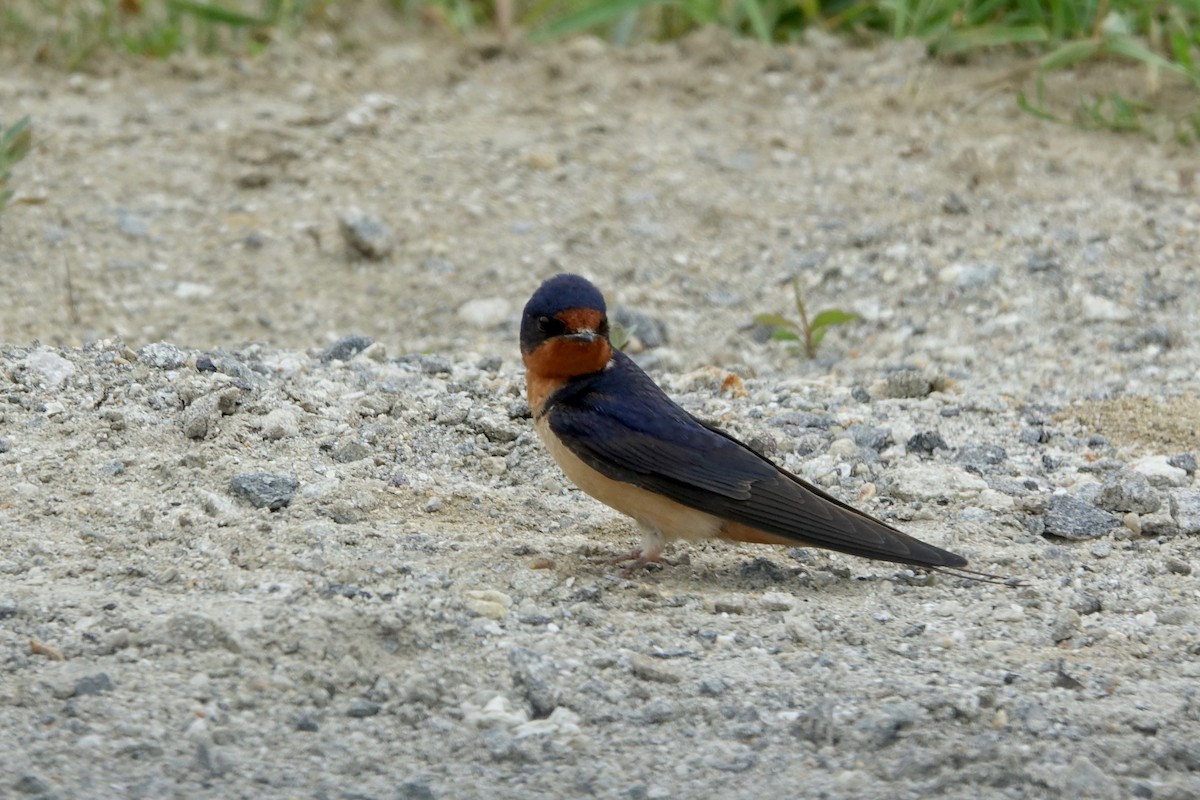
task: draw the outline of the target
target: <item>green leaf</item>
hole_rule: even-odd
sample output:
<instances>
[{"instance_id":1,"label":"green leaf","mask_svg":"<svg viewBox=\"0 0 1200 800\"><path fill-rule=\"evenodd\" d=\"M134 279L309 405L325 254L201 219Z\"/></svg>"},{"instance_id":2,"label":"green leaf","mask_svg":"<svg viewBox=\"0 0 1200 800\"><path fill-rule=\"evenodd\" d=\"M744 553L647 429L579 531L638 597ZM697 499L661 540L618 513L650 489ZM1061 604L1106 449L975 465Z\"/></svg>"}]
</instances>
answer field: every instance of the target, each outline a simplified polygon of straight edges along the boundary
<instances>
[{"instance_id":1,"label":"green leaf","mask_svg":"<svg viewBox=\"0 0 1200 800\"><path fill-rule=\"evenodd\" d=\"M641 10L652 5L678 6L678 2L659 3L654 0L602 0L581 7L576 13L569 14L529 37L531 41L536 42L557 38L606 25L615 21L627 13Z\"/></svg>"},{"instance_id":2,"label":"green leaf","mask_svg":"<svg viewBox=\"0 0 1200 800\"><path fill-rule=\"evenodd\" d=\"M1065 68L1076 63L1093 57L1100 52L1101 44L1098 40L1090 39L1064 44L1042 57L1039 63L1039 69L1043 71L1051 71Z\"/></svg>"},{"instance_id":3,"label":"green leaf","mask_svg":"<svg viewBox=\"0 0 1200 800\"><path fill-rule=\"evenodd\" d=\"M209 22L223 24L235 27L243 27L264 26L269 24L269 20L249 15L218 6L193 0L168 0L167 6L172 10L192 15Z\"/></svg>"},{"instance_id":4,"label":"green leaf","mask_svg":"<svg viewBox=\"0 0 1200 800\"><path fill-rule=\"evenodd\" d=\"M772 340L781 341L798 341L802 338L798 334L790 330L784 329L776 329L771 336Z\"/></svg>"},{"instance_id":5,"label":"green leaf","mask_svg":"<svg viewBox=\"0 0 1200 800\"><path fill-rule=\"evenodd\" d=\"M838 309L828 309L820 312L816 316L810 323L810 328L815 332L833 325L840 325L860 320L860 316L854 313Z\"/></svg>"},{"instance_id":6,"label":"green leaf","mask_svg":"<svg viewBox=\"0 0 1200 800\"><path fill-rule=\"evenodd\" d=\"M1181 74L1187 75L1187 71L1183 66L1174 63L1151 51L1129 36L1124 34L1111 34L1105 38L1106 47L1110 52L1136 60L1149 66L1153 66Z\"/></svg>"},{"instance_id":7,"label":"green leaf","mask_svg":"<svg viewBox=\"0 0 1200 800\"><path fill-rule=\"evenodd\" d=\"M791 330L797 329L796 324L787 318L777 314L759 314L754 317L755 324Z\"/></svg>"},{"instance_id":8,"label":"green leaf","mask_svg":"<svg viewBox=\"0 0 1200 800\"><path fill-rule=\"evenodd\" d=\"M1024 92L1018 92L1017 99L1017 103L1019 108L1037 118L1047 121L1062 124L1066 124L1066 120L1061 119L1050 112L1041 104L1035 105L1029 101Z\"/></svg>"},{"instance_id":9,"label":"green leaf","mask_svg":"<svg viewBox=\"0 0 1200 800\"><path fill-rule=\"evenodd\" d=\"M610 320L609 339L612 346L618 350L624 350L632 338L636 331L637 325L626 327L615 320Z\"/></svg>"},{"instance_id":10,"label":"green leaf","mask_svg":"<svg viewBox=\"0 0 1200 800\"><path fill-rule=\"evenodd\" d=\"M948 54L983 48L1008 46L1016 44L1045 43L1049 40L1048 34L1043 28L1036 26L1010 26L992 25L980 28L949 32L935 43L936 51L941 54Z\"/></svg>"},{"instance_id":11,"label":"green leaf","mask_svg":"<svg viewBox=\"0 0 1200 800\"><path fill-rule=\"evenodd\" d=\"M30 116L24 116L10 127L0 133L0 162L9 163L14 163L22 159L30 150L32 143L32 135L29 128L30 122Z\"/></svg>"},{"instance_id":12,"label":"green leaf","mask_svg":"<svg viewBox=\"0 0 1200 800\"><path fill-rule=\"evenodd\" d=\"M751 28L758 39L766 44L771 42L771 31L758 0L740 0L739 4L748 17Z\"/></svg>"},{"instance_id":13,"label":"green leaf","mask_svg":"<svg viewBox=\"0 0 1200 800\"><path fill-rule=\"evenodd\" d=\"M822 328L818 329L813 329L811 336L811 346L810 350L814 355L816 349L823 340L828 329L826 328Z\"/></svg>"}]
</instances>

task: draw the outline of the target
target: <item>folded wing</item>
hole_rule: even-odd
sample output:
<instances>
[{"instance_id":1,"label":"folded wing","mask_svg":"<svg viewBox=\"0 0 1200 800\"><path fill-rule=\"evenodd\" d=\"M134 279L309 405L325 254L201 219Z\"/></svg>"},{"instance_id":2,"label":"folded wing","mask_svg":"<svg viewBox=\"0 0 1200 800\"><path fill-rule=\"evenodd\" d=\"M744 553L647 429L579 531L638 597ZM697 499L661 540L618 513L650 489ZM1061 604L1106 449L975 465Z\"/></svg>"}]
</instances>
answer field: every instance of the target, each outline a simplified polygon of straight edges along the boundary
<instances>
[{"instance_id":1,"label":"folded wing","mask_svg":"<svg viewBox=\"0 0 1200 800\"><path fill-rule=\"evenodd\" d=\"M608 477L660 493L680 503L741 525L802 545L822 547L864 557L920 566L961 567L968 563L960 556L920 541L849 506L776 465L726 433L704 425L672 401L623 354L616 353L611 368L559 393L547 409L551 429L579 458ZM622 396L610 395L608 388L620 384ZM630 384L638 390L630 397Z\"/></svg>"}]
</instances>

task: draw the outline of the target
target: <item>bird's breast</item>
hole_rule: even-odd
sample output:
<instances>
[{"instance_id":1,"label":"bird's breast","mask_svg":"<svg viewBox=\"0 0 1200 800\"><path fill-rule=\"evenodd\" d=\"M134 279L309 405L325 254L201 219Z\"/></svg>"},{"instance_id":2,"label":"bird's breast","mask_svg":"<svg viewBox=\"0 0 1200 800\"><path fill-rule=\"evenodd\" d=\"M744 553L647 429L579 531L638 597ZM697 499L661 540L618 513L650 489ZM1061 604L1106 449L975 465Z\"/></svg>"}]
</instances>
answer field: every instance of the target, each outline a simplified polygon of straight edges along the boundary
<instances>
[{"instance_id":1,"label":"bird's breast","mask_svg":"<svg viewBox=\"0 0 1200 800\"><path fill-rule=\"evenodd\" d=\"M555 435L550 426L548 417L544 416L536 421L535 428L553 458L567 476L582 490L589 495L657 532L665 539L705 540L718 535L724 521L705 512L690 508L664 496L629 483L612 479L586 463Z\"/></svg>"}]
</instances>

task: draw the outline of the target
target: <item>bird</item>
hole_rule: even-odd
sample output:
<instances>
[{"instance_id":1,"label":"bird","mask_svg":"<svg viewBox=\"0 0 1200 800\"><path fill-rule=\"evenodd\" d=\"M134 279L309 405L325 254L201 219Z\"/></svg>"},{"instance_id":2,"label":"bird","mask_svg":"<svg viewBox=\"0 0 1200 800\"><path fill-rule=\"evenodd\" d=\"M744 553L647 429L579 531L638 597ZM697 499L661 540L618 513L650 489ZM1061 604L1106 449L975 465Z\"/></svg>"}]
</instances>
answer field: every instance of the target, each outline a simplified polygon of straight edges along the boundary
<instances>
[{"instance_id":1,"label":"bird","mask_svg":"<svg viewBox=\"0 0 1200 800\"><path fill-rule=\"evenodd\" d=\"M591 282L576 274L558 274L543 282L524 306L518 342L526 371L527 399L537 434L565 475L584 492L634 520L642 532L641 546L613 561L629 564L626 575L660 560L667 542L720 539L746 543L817 547L861 557L983 579L998 577L968 570L965 557L915 538L847 504L779 466L727 432L702 421L673 401L629 356L612 345L604 296Z\"/></svg>"}]
</instances>

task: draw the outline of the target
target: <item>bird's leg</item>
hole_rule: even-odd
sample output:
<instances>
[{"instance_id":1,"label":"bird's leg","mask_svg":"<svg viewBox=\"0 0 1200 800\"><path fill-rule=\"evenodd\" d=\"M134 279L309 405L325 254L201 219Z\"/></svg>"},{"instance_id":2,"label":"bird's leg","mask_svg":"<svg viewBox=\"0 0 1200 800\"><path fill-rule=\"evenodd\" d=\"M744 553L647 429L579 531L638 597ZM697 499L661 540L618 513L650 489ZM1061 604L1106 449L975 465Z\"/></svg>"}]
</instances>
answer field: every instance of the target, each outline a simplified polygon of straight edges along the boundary
<instances>
[{"instance_id":1,"label":"bird's leg","mask_svg":"<svg viewBox=\"0 0 1200 800\"><path fill-rule=\"evenodd\" d=\"M664 543L662 536L654 529L642 524L643 539L641 548L635 548L612 559L610 563L614 565L629 564L621 573L623 578L630 578L636 572L651 564L672 563L662 558L662 554Z\"/></svg>"}]
</instances>

